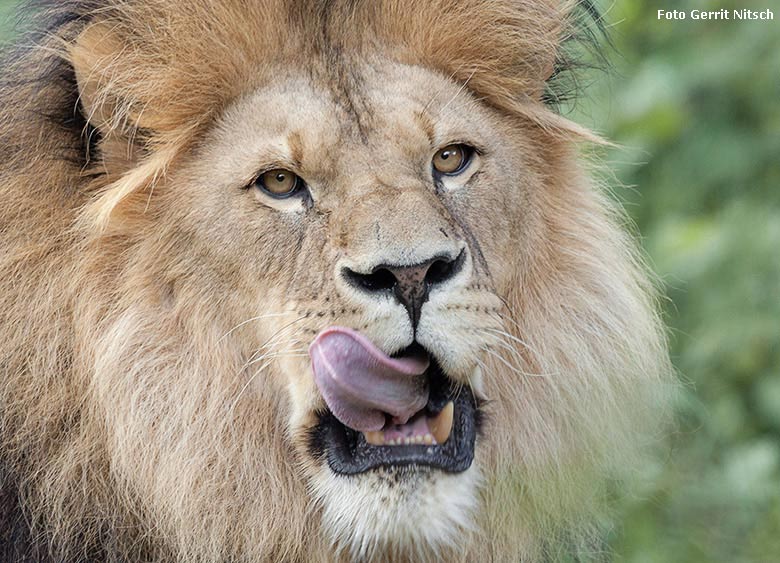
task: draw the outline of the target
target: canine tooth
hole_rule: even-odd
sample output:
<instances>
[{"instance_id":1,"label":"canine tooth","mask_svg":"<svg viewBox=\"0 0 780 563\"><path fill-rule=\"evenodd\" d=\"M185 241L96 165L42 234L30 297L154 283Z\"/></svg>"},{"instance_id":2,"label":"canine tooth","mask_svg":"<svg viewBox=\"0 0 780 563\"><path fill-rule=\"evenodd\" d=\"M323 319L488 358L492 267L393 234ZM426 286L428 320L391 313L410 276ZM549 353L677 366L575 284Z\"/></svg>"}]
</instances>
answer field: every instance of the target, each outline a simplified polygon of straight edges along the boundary
<instances>
[{"instance_id":1,"label":"canine tooth","mask_svg":"<svg viewBox=\"0 0 780 563\"><path fill-rule=\"evenodd\" d=\"M364 436L367 443L371 445L378 446L385 445L384 434L382 431L370 431L368 432L364 432Z\"/></svg>"},{"instance_id":2,"label":"canine tooth","mask_svg":"<svg viewBox=\"0 0 780 563\"><path fill-rule=\"evenodd\" d=\"M435 439L437 444L444 444L448 439L452 429L454 409L454 404L451 400L438 415L428 420L428 425L432 435Z\"/></svg>"}]
</instances>

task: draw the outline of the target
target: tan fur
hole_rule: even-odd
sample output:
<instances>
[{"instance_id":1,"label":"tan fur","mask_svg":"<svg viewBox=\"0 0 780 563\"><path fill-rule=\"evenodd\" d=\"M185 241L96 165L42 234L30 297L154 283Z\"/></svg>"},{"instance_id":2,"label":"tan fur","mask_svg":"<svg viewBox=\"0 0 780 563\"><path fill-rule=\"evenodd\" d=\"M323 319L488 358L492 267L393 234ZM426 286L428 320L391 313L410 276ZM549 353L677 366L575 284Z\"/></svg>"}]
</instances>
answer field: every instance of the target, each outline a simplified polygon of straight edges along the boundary
<instances>
[{"instance_id":1,"label":"tan fur","mask_svg":"<svg viewBox=\"0 0 780 563\"><path fill-rule=\"evenodd\" d=\"M17 491L22 512L55 558L145 561L538 561L568 550L587 556L598 538L606 479L632 467L659 429L671 375L652 287L622 218L580 166L574 139L590 136L540 104L539 98L569 24L570 4L551 0L369 1L106 0L89 9L73 2L79 17L57 26L41 45L8 62L7 75L30 79L3 85L0 130L3 160L0 180L0 480ZM339 267L366 265L386 256L411 264L459 240L468 246L467 272L446 292L434 293L424 308L417 338L438 355L449 373L485 399L487 417L472 469L456 476L425 470L338 477L309 449L308 434L322 405L305 351L315 333L332 324L355 327L391 354L412 342L408 318L397 304L367 304L338 281ZM434 192L426 177L434 150L455 140L483 147L473 173ZM270 165L291 167L309 182L313 202L275 201L243 188ZM83 122L69 123L78 96ZM89 130L101 140L95 148L84 143ZM69 68L76 80L61 79Z\"/></svg>"}]
</instances>

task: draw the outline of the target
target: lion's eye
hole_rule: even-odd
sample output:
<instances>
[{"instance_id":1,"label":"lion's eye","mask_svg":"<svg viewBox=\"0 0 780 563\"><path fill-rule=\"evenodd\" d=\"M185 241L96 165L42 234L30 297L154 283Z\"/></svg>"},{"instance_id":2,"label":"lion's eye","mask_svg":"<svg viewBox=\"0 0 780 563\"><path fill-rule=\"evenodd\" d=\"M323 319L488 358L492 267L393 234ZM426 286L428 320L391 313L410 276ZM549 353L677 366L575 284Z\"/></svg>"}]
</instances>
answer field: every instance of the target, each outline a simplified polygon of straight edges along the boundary
<instances>
[{"instance_id":1,"label":"lion's eye","mask_svg":"<svg viewBox=\"0 0 780 563\"><path fill-rule=\"evenodd\" d=\"M434 156L432 162L434 169L439 173L445 175L456 175L464 171L470 160L473 150L465 144L453 144L440 149Z\"/></svg>"},{"instance_id":2,"label":"lion's eye","mask_svg":"<svg viewBox=\"0 0 780 563\"><path fill-rule=\"evenodd\" d=\"M282 169L275 169L266 172L260 175L255 182L255 186L275 198L285 198L293 195L300 190L303 185L303 181L299 176L288 170Z\"/></svg>"}]
</instances>

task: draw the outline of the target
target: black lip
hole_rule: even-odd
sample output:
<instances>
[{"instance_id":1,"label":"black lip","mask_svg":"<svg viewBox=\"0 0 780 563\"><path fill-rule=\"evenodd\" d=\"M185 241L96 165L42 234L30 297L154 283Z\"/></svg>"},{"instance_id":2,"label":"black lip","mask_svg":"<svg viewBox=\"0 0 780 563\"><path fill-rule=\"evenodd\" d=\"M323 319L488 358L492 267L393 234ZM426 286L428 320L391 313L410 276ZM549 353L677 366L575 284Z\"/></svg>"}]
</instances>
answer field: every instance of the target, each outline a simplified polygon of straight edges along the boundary
<instances>
[{"instance_id":1,"label":"black lip","mask_svg":"<svg viewBox=\"0 0 780 563\"><path fill-rule=\"evenodd\" d=\"M481 414L478 402L468 387L458 385L445 375L436 361L432 359L430 371L430 397L425 409L430 414L439 413L450 400L454 402L453 428L449 439L444 445L374 446L367 443L362 433L348 428L335 418L329 410L319 414L319 421L310 435L310 448L315 455L326 457L329 466L336 474L355 475L380 467L391 467L415 465L435 468L450 473L459 473L469 468L473 462L476 437L481 425Z\"/></svg>"}]
</instances>

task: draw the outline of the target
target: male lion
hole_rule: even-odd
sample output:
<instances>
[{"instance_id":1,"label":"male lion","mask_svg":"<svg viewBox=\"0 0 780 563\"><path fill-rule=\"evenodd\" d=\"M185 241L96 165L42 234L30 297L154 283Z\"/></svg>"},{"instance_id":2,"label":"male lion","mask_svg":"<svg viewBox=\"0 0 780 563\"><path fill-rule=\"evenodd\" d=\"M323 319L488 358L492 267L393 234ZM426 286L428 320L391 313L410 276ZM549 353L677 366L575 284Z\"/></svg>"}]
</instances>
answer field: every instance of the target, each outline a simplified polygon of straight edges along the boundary
<instances>
[{"instance_id":1,"label":"male lion","mask_svg":"<svg viewBox=\"0 0 780 563\"><path fill-rule=\"evenodd\" d=\"M555 0L189 0L52 0L38 3L37 35L25 38L6 59L2 81L0 215L0 560L4 561L309 562L324 561L536 561L596 553L606 477L632 464L656 428L670 372L653 290L619 215L579 166L576 142L596 138L559 116L546 103L581 6Z\"/></svg>"}]
</instances>

